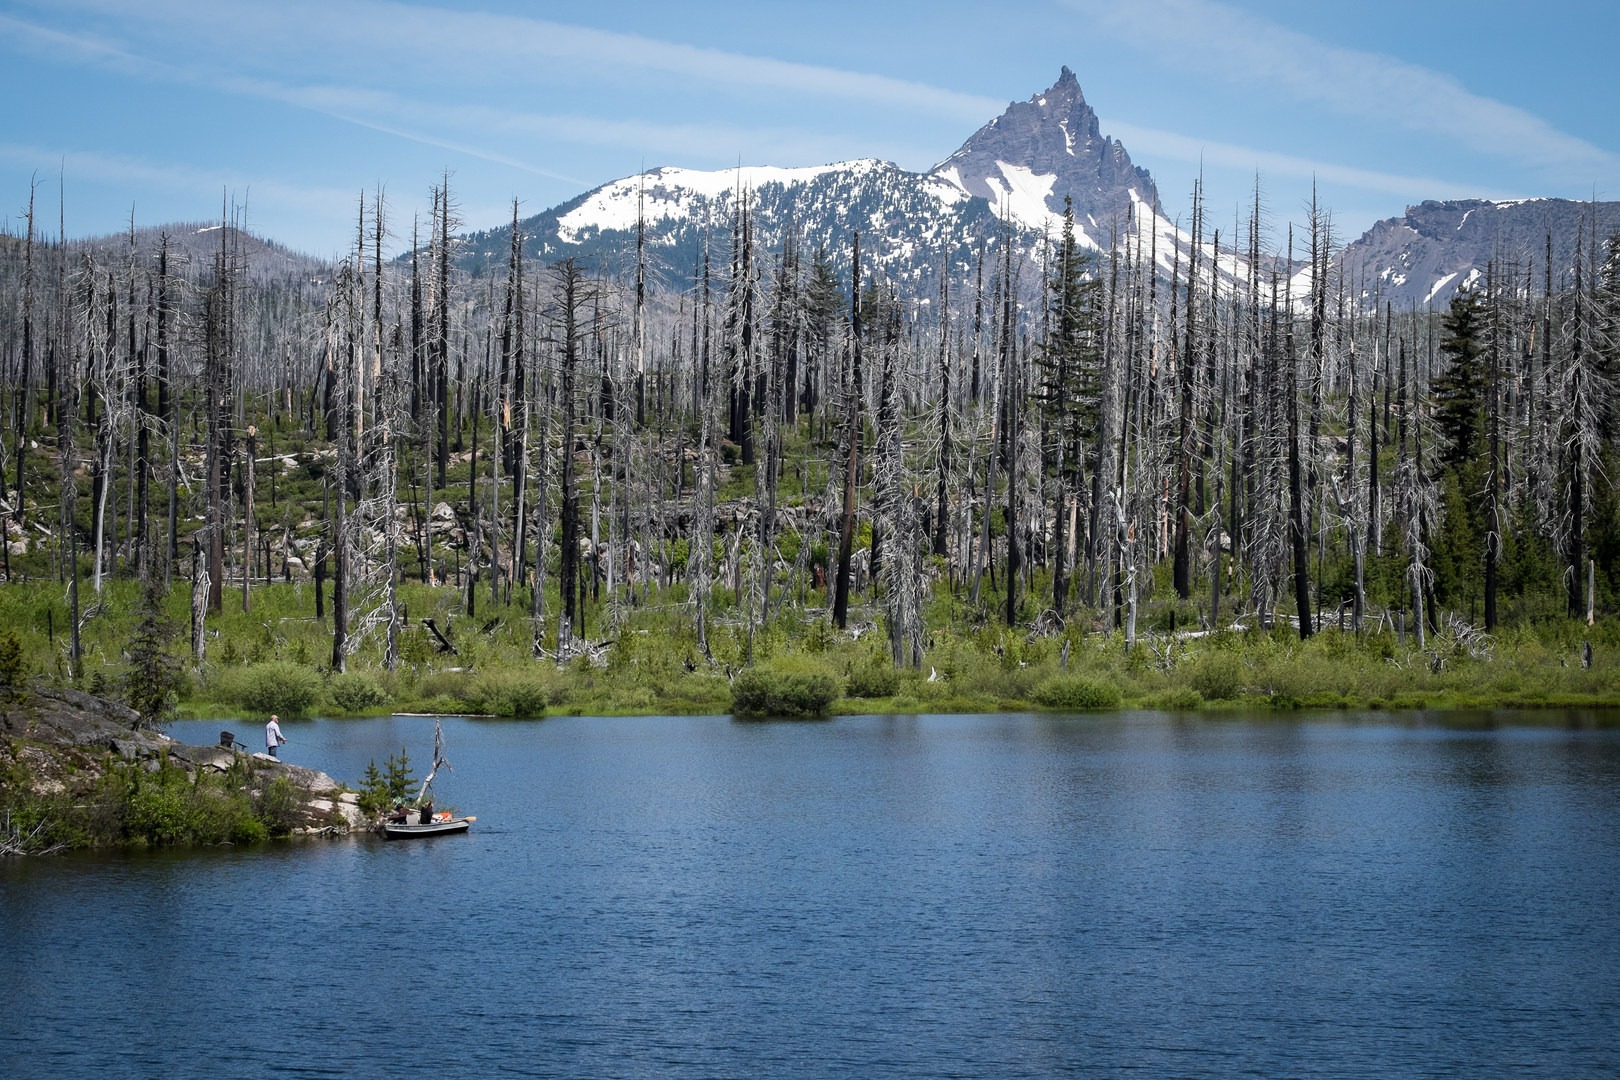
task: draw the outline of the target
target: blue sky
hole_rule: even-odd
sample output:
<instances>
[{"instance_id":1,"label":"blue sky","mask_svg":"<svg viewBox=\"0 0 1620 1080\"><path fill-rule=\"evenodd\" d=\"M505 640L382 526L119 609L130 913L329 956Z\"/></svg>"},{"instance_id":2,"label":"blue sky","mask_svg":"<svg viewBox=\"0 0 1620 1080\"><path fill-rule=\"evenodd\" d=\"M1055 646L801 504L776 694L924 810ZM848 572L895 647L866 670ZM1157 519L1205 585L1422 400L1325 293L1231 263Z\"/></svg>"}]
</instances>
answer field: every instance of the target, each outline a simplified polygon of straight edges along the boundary
<instances>
[{"instance_id":1,"label":"blue sky","mask_svg":"<svg viewBox=\"0 0 1620 1080\"><path fill-rule=\"evenodd\" d=\"M1009 103L1044 90L1070 65L1103 124L1155 178L1169 214L1185 213L1201 169L1215 222L1228 231L1258 177L1273 224L1301 219L1314 182L1342 240L1424 198L1553 196L1620 200L1620 66L1611 61L1620 38L1620 6L1591 0L1310 3L1251 0L1030 0L1014 5L969 2L533 3L502 0L0 0L0 81L7 107L0 133L0 224L16 234L34 180L41 224L53 234L61 211L70 237L118 231L126 225L218 218L223 199L241 207L255 231L320 256L346 250L359 195L383 187L402 243L447 169L466 229L500 224L516 197L524 214L536 213L602 183L652 166L813 165L867 155L926 170Z\"/></svg>"}]
</instances>

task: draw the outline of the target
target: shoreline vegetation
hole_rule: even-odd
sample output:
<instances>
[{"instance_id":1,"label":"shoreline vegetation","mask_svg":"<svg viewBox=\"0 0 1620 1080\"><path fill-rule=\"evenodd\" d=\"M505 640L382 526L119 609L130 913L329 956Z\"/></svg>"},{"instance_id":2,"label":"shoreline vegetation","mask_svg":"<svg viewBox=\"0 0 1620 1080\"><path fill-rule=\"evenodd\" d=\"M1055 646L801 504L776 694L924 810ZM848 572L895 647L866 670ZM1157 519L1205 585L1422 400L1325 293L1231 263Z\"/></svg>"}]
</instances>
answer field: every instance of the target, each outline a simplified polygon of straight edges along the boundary
<instances>
[{"instance_id":1,"label":"shoreline vegetation","mask_svg":"<svg viewBox=\"0 0 1620 1080\"><path fill-rule=\"evenodd\" d=\"M171 639L150 654L133 645L151 622L180 626L190 596L180 587L159 598L129 581L110 581L81 632L81 677L70 677L52 615L62 593L46 583L12 583L0 593L0 686L49 685L145 704L153 727L170 718L334 717L408 713L506 716L728 713L771 716L1140 708L1186 711L1337 709L1611 708L1620 705L1620 630L1607 618L1590 627L1566 619L1504 628L1486 636L1457 619L1421 642L1384 624L1357 634L1330 619L1308 639L1285 620L1270 628L1175 631L1176 609L1158 612L1128 647L1123 636L1052 623L1009 628L960 619L948 593L936 598L919 667L896 667L876 615L855 607L850 631L840 633L817 611L788 611L750 633L744 624L712 621L705 656L678 596L671 604L621 613L616 637L585 640L570 659L533 655L532 621L520 606L483 607L476 618L463 617L462 590L403 585L399 598L414 617L398 631L399 664L389 672L375 641L357 649L340 672L325 662L331 619L314 616L312 583L258 585L251 611L227 610L207 620L207 658L199 664Z\"/></svg>"},{"instance_id":2,"label":"shoreline vegetation","mask_svg":"<svg viewBox=\"0 0 1620 1080\"><path fill-rule=\"evenodd\" d=\"M920 667L896 667L874 618L857 606L851 631L837 634L817 612L785 614L747 635L743 625L715 621L704 657L679 606L628 613L614 639L588 639L572 658L533 657L530 622L518 607L486 609L476 621L459 616L460 590L405 586L400 596L413 610L434 612L399 630L401 661L391 672L364 646L340 672L316 659L331 633L329 621L311 615L313 587L304 582L260 585L251 611L227 610L207 622L207 659L197 664L170 629L191 599L182 587L163 594L127 581L109 581L80 635L85 661L72 678L52 629L61 591L49 583L12 583L0 592L0 746L0 854L38 853L79 847L235 844L310 831L346 831L391 805L409 788L409 761L395 758L343 784L261 756L174 744L159 734L169 719L219 719L228 727L268 716L341 718L403 713L539 718L558 715L731 714L739 718L817 718L862 713L1102 712L1144 708L1210 718L1263 711L1342 710L1614 709L1620 702L1620 636L1612 619L1587 626L1564 619L1481 634L1456 621L1419 643L1386 625L1357 634L1330 624L1305 639L1286 621L1268 629L1175 631L1173 608L1127 647L1123 637L1049 623L1015 628L953 623L949 593L937 597ZM56 726L71 734L40 737L40 712L91 717Z\"/></svg>"}]
</instances>

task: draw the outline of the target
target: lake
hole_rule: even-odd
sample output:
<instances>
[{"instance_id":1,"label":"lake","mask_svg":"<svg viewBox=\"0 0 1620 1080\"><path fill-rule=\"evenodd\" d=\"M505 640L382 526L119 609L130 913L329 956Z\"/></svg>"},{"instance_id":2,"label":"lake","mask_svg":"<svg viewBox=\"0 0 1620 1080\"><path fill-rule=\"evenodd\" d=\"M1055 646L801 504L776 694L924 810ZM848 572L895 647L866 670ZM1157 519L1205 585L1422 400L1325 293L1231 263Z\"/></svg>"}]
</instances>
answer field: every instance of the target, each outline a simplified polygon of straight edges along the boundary
<instances>
[{"instance_id":1,"label":"lake","mask_svg":"<svg viewBox=\"0 0 1620 1080\"><path fill-rule=\"evenodd\" d=\"M1583 714L1377 714L1196 718L1144 712L1088 715L866 716L807 723L738 722L726 717L553 718L540 721L444 720L450 771L434 783L441 807L478 816L470 834L398 844L367 836L176 853L85 854L0 864L1 1075L8 1077L1020 1077L1083 1076L1612 1077L1620 1073L1620 728ZM284 758L357 784L367 764L406 749L419 777L431 757L431 718L285 722ZM222 726L261 746L257 724L183 723L170 729L182 741L212 743Z\"/></svg>"}]
</instances>

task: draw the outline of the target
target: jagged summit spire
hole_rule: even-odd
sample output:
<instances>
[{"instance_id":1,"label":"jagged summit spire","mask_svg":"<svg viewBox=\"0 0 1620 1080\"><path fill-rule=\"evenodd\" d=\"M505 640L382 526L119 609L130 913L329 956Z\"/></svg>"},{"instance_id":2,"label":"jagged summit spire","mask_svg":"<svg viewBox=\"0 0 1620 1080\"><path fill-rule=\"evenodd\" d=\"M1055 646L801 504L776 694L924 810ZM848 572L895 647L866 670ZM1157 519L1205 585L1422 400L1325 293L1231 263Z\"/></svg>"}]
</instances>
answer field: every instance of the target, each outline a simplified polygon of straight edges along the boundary
<instances>
[{"instance_id":1,"label":"jagged summit spire","mask_svg":"<svg viewBox=\"0 0 1620 1080\"><path fill-rule=\"evenodd\" d=\"M1076 101L1083 102L1084 98L1078 79L1072 69L1065 64L1061 69L1057 82L1043 95L1035 95L1039 97L1070 96Z\"/></svg>"},{"instance_id":2,"label":"jagged summit spire","mask_svg":"<svg viewBox=\"0 0 1620 1080\"><path fill-rule=\"evenodd\" d=\"M1017 199L1011 211L1033 226L1041 212L1060 214L1065 196L1073 199L1077 221L1103 228L1109 220L1124 221L1134 199L1156 207L1157 195L1151 176L1133 165L1122 144L1102 135L1097 116L1085 100L1076 73L1065 64L1055 84L1025 101L1011 103L1001 116L989 122L966 141L959 150L931 172L973 195L983 196L995 204Z\"/></svg>"}]
</instances>

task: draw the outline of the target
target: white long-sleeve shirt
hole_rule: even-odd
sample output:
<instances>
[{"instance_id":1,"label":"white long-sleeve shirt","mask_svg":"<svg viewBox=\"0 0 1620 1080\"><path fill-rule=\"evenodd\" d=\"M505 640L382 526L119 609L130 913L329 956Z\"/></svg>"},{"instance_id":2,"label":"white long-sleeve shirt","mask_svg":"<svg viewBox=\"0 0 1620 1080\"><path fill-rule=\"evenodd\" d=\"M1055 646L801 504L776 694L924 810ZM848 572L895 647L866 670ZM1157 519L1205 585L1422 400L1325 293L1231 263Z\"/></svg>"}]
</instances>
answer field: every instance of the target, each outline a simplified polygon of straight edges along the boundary
<instances>
[{"instance_id":1,"label":"white long-sleeve shirt","mask_svg":"<svg viewBox=\"0 0 1620 1080\"><path fill-rule=\"evenodd\" d=\"M267 749L273 749L286 741L283 737L277 721L273 719L267 723L265 730Z\"/></svg>"}]
</instances>

